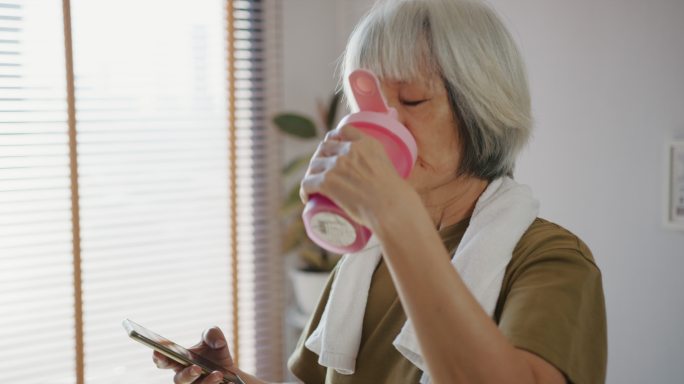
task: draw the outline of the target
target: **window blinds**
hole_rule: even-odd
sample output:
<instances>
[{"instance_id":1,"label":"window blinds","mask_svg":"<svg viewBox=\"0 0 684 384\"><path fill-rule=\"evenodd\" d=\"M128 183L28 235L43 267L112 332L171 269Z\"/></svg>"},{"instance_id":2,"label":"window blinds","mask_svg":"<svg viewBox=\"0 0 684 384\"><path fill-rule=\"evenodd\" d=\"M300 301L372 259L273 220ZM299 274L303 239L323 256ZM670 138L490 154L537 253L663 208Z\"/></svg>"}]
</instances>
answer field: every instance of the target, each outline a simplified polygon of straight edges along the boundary
<instances>
[{"instance_id":1,"label":"window blinds","mask_svg":"<svg viewBox=\"0 0 684 384\"><path fill-rule=\"evenodd\" d=\"M274 381L282 376L281 327L281 261L276 254L277 147L267 122L277 104L278 6L277 1L201 1L190 6L179 0L109 1L99 0L70 0L75 85L78 174L81 288L84 354L75 352L74 294L68 134L62 14L59 0L30 0L0 3L0 213L0 337L15 348L0 357L4 381L74 383L82 375L75 362L85 363L85 383L168 383L171 373L157 370L150 362L150 350L127 339L119 322L126 316L184 345L194 345L204 328L219 324L230 336L235 330L241 368ZM233 36L233 54L226 50L226 37ZM236 261L238 281L234 285L231 258ZM228 8L235 22L226 26ZM230 158L236 170L231 177Z\"/></svg>"},{"instance_id":2,"label":"window blinds","mask_svg":"<svg viewBox=\"0 0 684 384\"><path fill-rule=\"evenodd\" d=\"M170 373L157 371L150 362L151 351L124 338L120 320L128 317L184 345L194 345L205 327L228 324L229 315L228 164L224 22L224 2L220 0L194 2L191 8L182 0L71 0L78 141L83 307L86 383L169 383Z\"/></svg>"},{"instance_id":3,"label":"window blinds","mask_svg":"<svg viewBox=\"0 0 684 384\"><path fill-rule=\"evenodd\" d=\"M233 1L234 32L234 53L235 121L234 137L236 148L236 202L235 223L237 228L238 284L237 323L239 362L240 368L267 380L281 380L283 373L282 319L284 308L282 290L283 285L282 258L278 257L277 215L278 209L279 183L277 177L279 171L277 145L270 120L278 108L280 83L279 62L280 0L263 1Z\"/></svg>"},{"instance_id":4,"label":"window blinds","mask_svg":"<svg viewBox=\"0 0 684 384\"><path fill-rule=\"evenodd\" d=\"M66 104L63 31L61 2L49 0L0 1L0 337L3 347L0 363L3 382L28 382L74 383L75 370L71 233L70 175ZM35 369L37 363L41 364L41 370Z\"/></svg>"}]
</instances>

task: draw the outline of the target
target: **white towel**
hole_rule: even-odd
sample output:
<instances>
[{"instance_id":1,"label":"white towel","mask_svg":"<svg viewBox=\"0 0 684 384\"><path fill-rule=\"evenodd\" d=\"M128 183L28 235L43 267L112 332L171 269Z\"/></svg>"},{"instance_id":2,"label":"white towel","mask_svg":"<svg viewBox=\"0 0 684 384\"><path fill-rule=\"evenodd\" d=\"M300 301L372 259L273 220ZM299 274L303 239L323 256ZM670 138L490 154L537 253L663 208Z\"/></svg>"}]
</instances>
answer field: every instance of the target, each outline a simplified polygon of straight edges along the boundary
<instances>
[{"instance_id":1,"label":"white towel","mask_svg":"<svg viewBox=\"0 0 684 384\"><path fill-rule=\"evenodd\" d=\"M492 317L496 305L506 267L510 261L514 248L524 233L538 215L539 205L528 187L506 177L492 181L478 200L465 233L452 259L452 263L467 286L485 311ZM334 369L343 374L353 374L361 337L363 318L372 276L381 257L382 247L374 237L361 252L345 255L341 260L327 303L318 326L304 343L307 348L319 355L318 364ZM421 383L431 382L413 328L409 319L393 343L400 353L424 372Z\"/></svg>"}]
</instances>

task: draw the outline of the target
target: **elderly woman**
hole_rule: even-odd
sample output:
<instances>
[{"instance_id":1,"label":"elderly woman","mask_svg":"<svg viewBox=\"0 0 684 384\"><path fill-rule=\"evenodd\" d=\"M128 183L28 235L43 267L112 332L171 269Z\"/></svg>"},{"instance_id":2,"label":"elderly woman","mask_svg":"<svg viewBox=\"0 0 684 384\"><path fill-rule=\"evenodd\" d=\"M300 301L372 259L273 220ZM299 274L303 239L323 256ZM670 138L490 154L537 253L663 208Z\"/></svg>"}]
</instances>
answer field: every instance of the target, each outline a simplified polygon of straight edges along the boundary
<instances>
[{"instance_id":1,"label":"elderly woman","mask_svg":"<svg viewBox=\"0 0 684 384\"><path fill-rule=\"evenodd\" d=\"M306 383L603 383L606 363L606 328L604 303L600 273L587 246L572 233L555 224L537 217L538 206L528 189L511 180L516 157L528 140L531 128L530 99L524 67L517 47L495 12L477 0L388 0L378 2L356 28L347 46L344 61L344 76L357 68L369 69L379 76L385 99L418 142L418 161L408 180L400 179L379 143L349 125L330 133L320 145L301 184L302 199L317 192L327 196L374 233L375 242L358 254L346 255L336 269L288 364L294 375ZM217 328L206 331L197 351L235 371L224 337ZM219 373L199 378L196 367L182 369L155 355L158 364L176 369L175 383L219 383ZM262 383L257 378L241 373L248 383Z\"/></svg>"}]
</instances>

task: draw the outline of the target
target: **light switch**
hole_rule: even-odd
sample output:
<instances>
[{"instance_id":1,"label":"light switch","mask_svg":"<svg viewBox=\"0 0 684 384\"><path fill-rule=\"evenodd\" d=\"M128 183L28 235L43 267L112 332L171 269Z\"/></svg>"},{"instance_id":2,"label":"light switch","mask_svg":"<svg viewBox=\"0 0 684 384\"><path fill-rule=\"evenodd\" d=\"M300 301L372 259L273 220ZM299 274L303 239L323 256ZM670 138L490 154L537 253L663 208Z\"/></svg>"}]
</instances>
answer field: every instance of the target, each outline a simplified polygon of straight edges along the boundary
<instances>
[{"instance_id":1,"label":"light switch","mask_svg":"<svg viewBox=\"0 0 684 384\"><path fill-rule=\"evenodd\" d=\"M669 147L669 182L668 223L679 228L684 229L684 142L673 142Z\"/></svg>"}]
</instances>

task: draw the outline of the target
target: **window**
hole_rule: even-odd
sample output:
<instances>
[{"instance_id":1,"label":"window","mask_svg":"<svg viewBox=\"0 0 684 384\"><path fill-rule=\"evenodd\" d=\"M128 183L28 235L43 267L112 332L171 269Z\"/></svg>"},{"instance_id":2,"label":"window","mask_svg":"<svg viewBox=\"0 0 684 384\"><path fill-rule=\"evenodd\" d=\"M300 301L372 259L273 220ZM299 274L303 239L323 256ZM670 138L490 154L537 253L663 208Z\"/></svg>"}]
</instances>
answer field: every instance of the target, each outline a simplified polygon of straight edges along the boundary
<instances>
[{"instance_id":1,"label":"window","mask_svg":"<svg viewBox=\"0 0 684 384\"><path fill-rule=\"evenodd\" d=\"M26 379L25 372L34 372L37 361L44 365L41 372L59 372L57 383L72 383L75 370L72 264L70 179L66 95L61 6L57 1L0 2L0 153L0 338L4 347L0 367L6 374L3 381L20 382Z\"/></svg>"},{"instance_id":2,"label":"window","mask_svg":"<svg viewBox=\"0 0 684 384\"><path fill-rule=\"evenodd\" d=\"M4 344L17 346L0 359L4 381L66 383L168 383L171 376L152 367L149 350L127 338L120 323L126 316L184 345L193 345L204 328L219 324L233 340L242 368L276 380L281 374L279 261L274 255L273 214L278 191L274 184L275 144L266 122L277 101L277 82L267 81L276 74L278 11L276 2L208 0L191 4L178 0L64 0L71 17L63 17L61 0L26 0L0 3L0 281L0 335ZM72 128L78 146L69 148L69 106L65 45L72 48L74 82ZM71 35L64 34L64 23L71 28ZM78 161L70 167L70 155Z\"/></svg>"}]
</instances>

